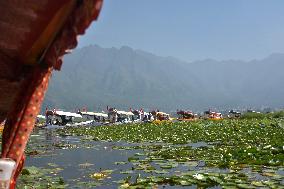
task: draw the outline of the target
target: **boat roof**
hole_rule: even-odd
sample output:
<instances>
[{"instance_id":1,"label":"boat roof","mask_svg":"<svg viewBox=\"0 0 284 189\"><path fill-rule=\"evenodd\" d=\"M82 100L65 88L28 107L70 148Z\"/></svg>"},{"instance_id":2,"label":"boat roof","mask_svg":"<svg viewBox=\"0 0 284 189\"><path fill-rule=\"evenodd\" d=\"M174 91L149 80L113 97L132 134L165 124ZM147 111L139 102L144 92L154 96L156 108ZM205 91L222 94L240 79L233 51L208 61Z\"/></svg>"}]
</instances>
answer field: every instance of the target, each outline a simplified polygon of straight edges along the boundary
<instances>
[{"instance_id":1,"label":"boat roof","mask_svg":"<svg viewBox=\"0 0 284 189\"><path fill-rule=\"evenodd\" d=\"M84 115L94 116L107 117L108 117L108 115L104 113L96 112L80 112Z\"/></svg>"},{"instance_id":2,"label":"boat roof","mask_svg":"<svg viewBox=\"0 0 284 189\"><path fill-rule=\"evenodd\" d=\"M168 115L170 115L164 112L157 112L156 114Z\"/></svg>"},{"instance_id":3,"label":"boat roof","mask_svg":"<svg viewBox=\"0 0 284 189\"><path fill-rule=\"evenodd\" d=\"M135 115L131 112L121 111L117 111L117 114L127 115L130 116Z\"/></svg>"},{"instance_id":4,"label":"boat roof","mask_svg":"<svg viewBox=\"0 0 284 189\"><path fill-rule=\"evenodd\" d=\"M37 118L45 119L46 117L43 115L39 115L41 114L37 115Z\"/></svg>"},{"instance_id":5,"label":"boat roof","mask_svg":"<svg viewBox=\"0 0 284 189\"><path fill-rule=\"evenodd\" d=\"M181 111L177 112L177 114L193 114L193 112L191 111Z\"/></svg>"},{"instance_id":6,"label":"boat roof","mask_svg":"<svg viewBox=\"0 0 284 189\"><path fill-rule=\"evenodd\" d=\"M53 114L61 116L65 115L63 116L76 117L81 118L83 117L79 114L70 112L58 111L57 111Z\"/></svg>"}]
</instances>

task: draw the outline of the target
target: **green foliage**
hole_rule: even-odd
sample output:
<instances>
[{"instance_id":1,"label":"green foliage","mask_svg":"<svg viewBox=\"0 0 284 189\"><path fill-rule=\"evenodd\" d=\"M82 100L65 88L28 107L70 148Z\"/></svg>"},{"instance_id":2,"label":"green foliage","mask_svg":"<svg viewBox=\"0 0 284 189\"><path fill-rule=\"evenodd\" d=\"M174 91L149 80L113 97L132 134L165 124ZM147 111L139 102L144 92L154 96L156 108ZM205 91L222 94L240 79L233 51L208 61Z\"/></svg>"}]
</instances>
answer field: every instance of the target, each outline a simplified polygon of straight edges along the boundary
<instances>
[{"instance_id":1,"label":"green foliage","mask_svg":"<svg viewBox=\"0 0 284 189\"><path fill-rule=\"evenodd\" d=\"M272 118L284 118L284 111L276 111L278 112L265 113L249 112L247 112L241 115L241 119L257 119Z\"/></svg>"},{"instance_id":2,"label":"green foliage","mask_svg":"<svg viewBox=\"0 0 284 189\"><path fill-rule=\"evenodd\" d=\"M262 117L259 119L247 119L233 120L211 121L204 120L195 122L167 122L157 125L152 123L144 124L128 124L117 126L108 126L85 128L70 128L58 131L62 135L70 135L91 136L94 140L115 141L122 141L140 143L148 142L155 143L159 142L162 143L176 145L183 145L202 141L207 143L207 146L196 148L189 146L162 146L156 145L154 151L149 155L165 159L174 159L178 161L183 161L189 158L205 160L208 165L226 167L237 164L248 164L257 165L261 164L266 165L283 165L284 157L283 153L284 135L284 131L281 120Z\"/></svg>"},{"instance_id":3,"label":"green foliage","mask_svg":"<svg viewBox=\"0 0 284 189\"><path fill-rule=\"evenodd\" d=\"M76 136L82 139L78 147L82 148L88 144L101 143L106 144L106 141L111 141L112 146L112 150L126 150L129 155L124 161L114 161L113 164L118 169L111 171L107 174L103 171L92 173L93 181L83 180L75 184L84 188L93 188L96 186L105 186L101 178L118 176L123 179L115 182L122 188L151 188L168 185L191 186L199 188L219 187L226 188L255 188L259 187L272 188L281 188L284 177L282 173L284 169L284 120L280 118L273 118L273 114L265 114L266 117L246 119L226 119L218 121L202 120L191 122L162 122L161 124L147 123L117 125L94 127L67 127L56 131L56 134L63 136ZM51 177L49 173L53 168L52 172L60 171L55 164L48 164L49 169L28 168L28 170L24 169L20 181L22 186L28 186L35 185L39 188L52 188L56 186L59 188L67 186L63 180L59 177ZM55 146L62 147L68 151L73 145L67 146L63 143ZM49 183L54 184L48 186L44 183ZM264 180L259 180L258 177L265 178ZM45 181L42 183L37 183L39 180ZM87 166L90 164L83 164L81 166Z\"/></svg>"},{"instance_id":4,"label":"green foliage","mask_svg":"<svg viewBox=\"0 0 284 189\"><path fill-rule=\"evenodd\" d=\"M17 188L21 189L22 188L28 188L47 189L45 188L52 189L60 189L65 188L68 186L61 177L55 176L61 169L57 167L53 168L40 168L32 166L30 167L25 167L22 171L18 182L17 183ZM53 173L54 175L50 174Z\"/></svg>"},{"instance_id":5,"label":"green foliage","mask_svg":"<svg viewBox=\"0 0 284 189\"><path fill-rule=\"evenodd\" d=\"M247 112L241 115L241 119L263 119L268 117L270 115L268 114L263 113L251 112Z\"/></svg>"},{"instance_id":6,"label":"green foliage","mask_svg":"<svg viewBox=\"0 0 284 189\"><path fill-rule=\"evenodd\" d=\"M284 111L280 111L276 112L270 113L270 116L274 118L284 118Z\"/></svg>"}]
</instances>

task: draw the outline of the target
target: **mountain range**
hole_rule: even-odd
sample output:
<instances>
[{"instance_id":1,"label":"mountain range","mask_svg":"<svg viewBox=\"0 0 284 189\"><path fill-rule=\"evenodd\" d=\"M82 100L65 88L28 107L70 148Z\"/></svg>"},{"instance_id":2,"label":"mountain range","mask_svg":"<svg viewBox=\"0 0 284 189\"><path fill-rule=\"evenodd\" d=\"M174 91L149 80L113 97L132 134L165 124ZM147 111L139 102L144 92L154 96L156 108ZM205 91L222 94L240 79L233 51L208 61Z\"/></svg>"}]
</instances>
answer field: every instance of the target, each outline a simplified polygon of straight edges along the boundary
<instances>
[{"instance_id":1,"label":"mountain range","mask_svg":"<svg viewBox=\"0 0 284 189\"><path fill-rule=\"evenodd\" d=\"M179 109L184 109L199 110L211 108L222 109L258 108L265 107L280 108L284 106L284 54L273 54L261 60L244 61L238 60L230 60L218 61L210 59L199 61L187 62L171 57L162 57L140 50L135 50L126 46L119 48L103 48L96 45L86 47L74 50L71 54L65 56L62 70L53 74L50 84L43 106L53 107L67 109L76 109L82 107L87 107L91 110L104 110L107 105L121 109L138 108L143 107L147 109L159 109L167 111Z\"/></svg>"}]
</instances>

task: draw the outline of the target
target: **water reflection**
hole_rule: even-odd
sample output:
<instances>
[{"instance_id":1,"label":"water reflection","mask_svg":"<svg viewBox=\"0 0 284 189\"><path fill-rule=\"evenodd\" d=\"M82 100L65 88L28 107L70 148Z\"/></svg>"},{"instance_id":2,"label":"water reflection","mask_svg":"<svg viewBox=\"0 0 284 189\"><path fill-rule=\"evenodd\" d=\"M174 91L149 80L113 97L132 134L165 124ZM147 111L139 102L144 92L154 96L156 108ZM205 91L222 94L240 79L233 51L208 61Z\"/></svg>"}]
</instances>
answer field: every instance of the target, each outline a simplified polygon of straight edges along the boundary
<instances>
[{"instance_id":1,"label":"water reflection","mask_svg":"<svg viewBox=\"0 0 284 189\"><path fill-rule=\"evenodd\" d=\"M110 178L105 179L100 187L104 188L117 187L118 183L112 182L126 178L123 174L120 174L121 171L131 169L131 164L124 164L118 165L114 162L127 162L129 157L134 155L136 153L141 153L143 150L113 150L112 146L119 145L119 143L109 142L103 142L93 141L89 142L83 141L79 138L70 136L65 137L61 137L57 135L55 130L51 129L47 129L43 130L36 130L31 137L30 144L44 144L41 146L43 155L28 156L26 162L26 166L48 167L50 163L58 165L63 169L58 175L62 177L68 183L70 188L75 187L77 182L95 182L90 176L92 173L99 172L103 170L113 170ZM74 148L63 147L65 146L74 146Z\"/></svg>"}]
</instances>

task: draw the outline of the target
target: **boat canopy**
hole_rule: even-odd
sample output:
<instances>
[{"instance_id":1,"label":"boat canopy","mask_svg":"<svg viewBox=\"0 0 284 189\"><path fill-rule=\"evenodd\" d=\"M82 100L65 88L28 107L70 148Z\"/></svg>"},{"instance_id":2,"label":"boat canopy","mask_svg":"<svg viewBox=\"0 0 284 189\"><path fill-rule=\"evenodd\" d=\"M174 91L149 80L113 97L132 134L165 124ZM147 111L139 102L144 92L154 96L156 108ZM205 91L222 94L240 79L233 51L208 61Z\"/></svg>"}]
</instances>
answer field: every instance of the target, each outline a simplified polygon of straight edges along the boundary
<instances>
[{"instance_id":1,"label":"boat canopy","mask_svg":"<svg viewBox=\"0 0 284 189\"><path fill-rule=\"evenodd\" d=\"M168 116L170 115L164 112L158 112L155 114L160 115L164 115Z\"/></svg>"},{"instance_id":2,"label":"boat canopy","mask_svg":"<svg viewBox=\"0 0 284 189\"><path fill-rule=\"evenodd\" d=\"M108 115L104 113L96 112L81 112L82 115L96 116L101 117L108 117Z\"/></svg>"},{"instance_id":3,"label":"boat canopy","mask_svg":"<svg viewBox=\"0 0 284 189\"><path fill-rule=\"evenodd\" d=\"M58 111L56 111L54 114L54 115L65 116L74 117L81 118L83 117L79 114L70 112Z\"/></svg>"},{"instance_id":4,"label":"boat canopy","mask_svg":"<svg viewBox=\"0 0 284 189\"><path fill-rule=\"evenodd\" d=\"M121 111L117 111L117 114L125 115L129 116L133 116L134 114L131 112Z\"/></svg>"},{"instance_id":5,"label":"boat canopy","mask_svg":"<svg viewBox=\"0 0 284 189\"><path fill-rule=\"evenodd\" d=\"M177 114L182 115L193 115L195 114L191 111L186 111L180 110L182 111L177 111Z\"/></svg>"},{"instance_id":6,"label":"boat canopy","mask_svg":"<svg viewBox=\"0 0 284 189\"><path fill-rule=\"evenodd\" d=\"M102 117L106 117L104 118L108 117L108 115L104 113L95 113L95 116Z\"/></svg>"},{"instance_id":7,"label":"boat canopy","mask_svg":"<svg viewBox=\"0 0 284 189\"><path fill-rule=\"evenodd\" d=\"M47 118L43 115L37 115L37 118L41 119L45 119Z\"/></svg>"}]
</instances>

